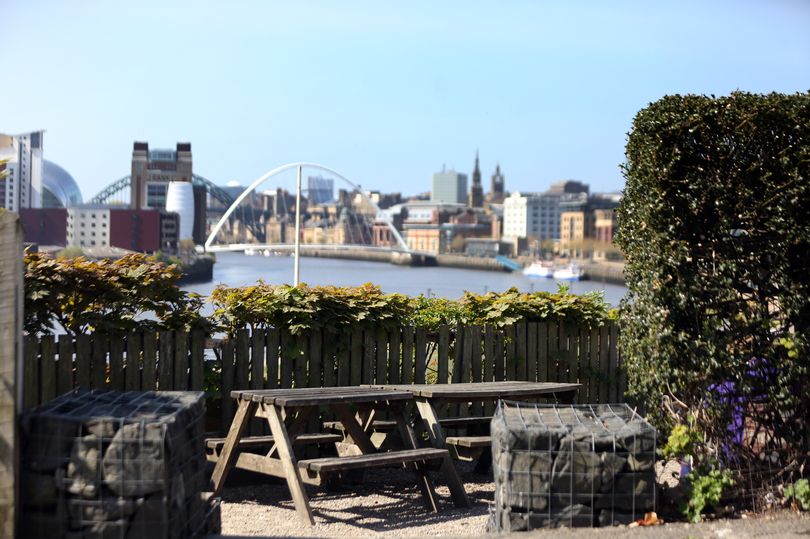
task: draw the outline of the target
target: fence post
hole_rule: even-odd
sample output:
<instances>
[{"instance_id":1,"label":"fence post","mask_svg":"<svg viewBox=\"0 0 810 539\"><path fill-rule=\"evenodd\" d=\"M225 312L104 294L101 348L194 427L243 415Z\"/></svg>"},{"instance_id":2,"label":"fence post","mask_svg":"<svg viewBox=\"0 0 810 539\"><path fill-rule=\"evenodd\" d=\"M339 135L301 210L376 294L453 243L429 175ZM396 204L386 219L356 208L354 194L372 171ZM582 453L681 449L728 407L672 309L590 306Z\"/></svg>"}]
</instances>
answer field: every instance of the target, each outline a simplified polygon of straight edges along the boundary
<instances>
[{"instance_id":1,"label":"fence post","mask_svg":"<svg viewBox=\"0 0 810 539\"><path fill-rule=\"evenodd\" d=\"M0 539L13 539L15 535L19 486L18 472L19 452L16 416L22 405L22 363L23 293L22 232L18 216L4 211L0 216L0 297L0 445L3 449L0 453Z\"/></svg>"}]
</instances>

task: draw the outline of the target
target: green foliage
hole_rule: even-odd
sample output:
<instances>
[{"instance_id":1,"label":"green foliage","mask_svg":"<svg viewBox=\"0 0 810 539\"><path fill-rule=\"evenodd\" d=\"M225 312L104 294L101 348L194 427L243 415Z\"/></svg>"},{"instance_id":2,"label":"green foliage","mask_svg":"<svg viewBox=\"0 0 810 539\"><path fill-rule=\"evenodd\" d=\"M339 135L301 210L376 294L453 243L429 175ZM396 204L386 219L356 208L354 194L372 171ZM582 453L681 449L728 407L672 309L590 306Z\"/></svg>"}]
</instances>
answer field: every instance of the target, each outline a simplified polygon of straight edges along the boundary
<instances>
[{"instance_id":1,"label":"green foliage","mask_svg":"<svg viewBox=\"0 0 810 539\"><path fill-rule=\"evenodd\" d=\"M810 480L803 478L798 480L791 485L785 488L784 492L785 498L789 500L792 499L799 504L804 511L810 511Z\"/></svg>"},{"instance_id":2,"label":"green foliage","mask_svg":"<svg viewBox=\"0 0 810 539\"><path fill-rule=\"evenodd\" d=\"M651 420L666 430L670 422L661 405L664 396L672 394L692 409L699 409L699 429L719 447L728 447L733 459L751 452L752 439L743 440L743 447L731 447L728 426L735 410L764 411L756 418L764 432L772 432L774 440L783 440L800 462L810 454L810 392L810 270L810 93L755 95L740 92L719 98L693 95L665 97L637 113L628 139L624 171L626 187L619 211L616 241L626 256L625 274L629 291L622 308L620 346L628 371L630 396L647 403ZM710 388L725 384L723 396Z\"/></svg>"},{"instance_id":3,"label":"green foliage","mask_svg":"<svg viewBox=\"0 0 810 539\"><path fill-rule=\"evenodd\" d=\"M601 326L615 315L605 303L602 292L589 292L582 295L570 294L566 286L560 286L557 293L543 292L521 293L514 287L502 293L491 292L481 296L467 291L459 302L461 310L460 322L476 324L490 324L502 327L521 321L564 321L589 327Z\"/></svg>"},{"instance_id":4,"label":"green foliage","mask_svg":"<svg viewBox=\"0 0 810 539\"><path fill-rule=\"evenodd\" d=\"M215 307L214 316L221 326L230 333L247 326L256 327L280 327L288 329L292 334L298 334L310 328L317 328L334 331L349 327L374 327L380 329L398 327L410 315L409 298L399 294L383 294L379 287L369 284L360 287L310 286L302 284L297 287L286 285L269 285L261 281L255 285L237 288L219 286L212 293L211 300Z\"/></svg>"},{"instance_id":5,"label":"green foliage","mask_svg":"<svg viewBox=\"0 0 810 539\"><path fill-rule=\"evenodd\" d=\"M38 253L25 253L25 295L24 318L25 330L30 334L50 332L57 323L67 333L78 334L96 330L111 332L138 329L177 329L208 328L208 323L199 313L203 301L198 295L185 293L175 285L180 275L175 266L167 266L150 257L139 254L128 255L118 260L91 261L82 257L57 259Z\"/></svg>"},{"instance_id":6,"label":"green foliage","mask_svg":"<svg viewBox=\"0 0 810 539\"><path fill-rule=\"evenodd\" d=\"M714 508L719 504L724 490L734 484L731 474L726 470L712 469L704 474L694 470L687 475L687 496L681 509L685 517L691 522L696 523L701 521L701 514L707 508Z\"/></svg>"},{"instance_id":7,"label":"green foliage","mask_svg":"<svg viewBox=\"0 0 810 539\"><path fill-rule=\"evenodd\" d=\"M601 294L593 293L577 296L562 289L557 293L537 292L524 295L514 288L502 293L492 292L482 296L468 292L458 301L420 296L412 298L398 294L383 294L379 287L369 284L360 287L308 286L270 285L260 282L252 286L237 288L221 286L214 290L211 299L214 304L216 320L228 333L247 326L258 327L284 327L297 334L310 328L322 328L333 331L354 327L374 327L384 330L409 324L435 331L442 324L490 324L501 327L521 321L562 321L591 326L601 325L613 316Z\"/></svg>"},{"instance_id":8,"label":"green foliage","mask_svg":"<svg viewBox=\"0 0 810 539\"><path fill-rule=\"evenodd\" d=\"M672 428L669 435L666 444L659 450L662 456L669 459L682 459L696 455L696 448L702 439L699 433L694 429L683 424L679 424Z\"/></svg>"}]
</instances>

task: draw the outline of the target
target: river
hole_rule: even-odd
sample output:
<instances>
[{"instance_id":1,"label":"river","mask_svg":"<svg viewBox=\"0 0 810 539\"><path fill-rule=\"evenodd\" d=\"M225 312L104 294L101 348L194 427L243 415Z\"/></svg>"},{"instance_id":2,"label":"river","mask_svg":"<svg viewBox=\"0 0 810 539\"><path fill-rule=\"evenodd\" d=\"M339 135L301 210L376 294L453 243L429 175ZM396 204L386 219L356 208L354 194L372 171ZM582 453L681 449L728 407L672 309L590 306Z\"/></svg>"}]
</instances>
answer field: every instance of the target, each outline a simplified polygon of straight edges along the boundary
<instances>
[{"instance_id":1,"label":"river","mask_svg":"<svg viewBox=\"0 0 810 539\"><path fill-rule=\"evenodd\" d=\"M313 285L357 286L369 282L379 285L385 293L401 293L413 296L422 294L453 299L459 298L465 290L480 294L492 291L501 292L515 286L523 292L540 291L557 291L557 283L551 279L528 278L520 273L513 273L438 267L412 267L395 265L388 263L322 258L301 257L301 281ZM214 278L212 282L187 285L182 289L206 296L220 283L235 287L254 284L259 278L270 284L293 283L293 258L286 256L273 257L247 256L241 253L222 252L217 254L217 262L214 267ZM604 291L605 301L616 307L627 289L623 286L592 281L570 282L570 291L577 294L593 291Z\"/></svg>"}]
</instances>

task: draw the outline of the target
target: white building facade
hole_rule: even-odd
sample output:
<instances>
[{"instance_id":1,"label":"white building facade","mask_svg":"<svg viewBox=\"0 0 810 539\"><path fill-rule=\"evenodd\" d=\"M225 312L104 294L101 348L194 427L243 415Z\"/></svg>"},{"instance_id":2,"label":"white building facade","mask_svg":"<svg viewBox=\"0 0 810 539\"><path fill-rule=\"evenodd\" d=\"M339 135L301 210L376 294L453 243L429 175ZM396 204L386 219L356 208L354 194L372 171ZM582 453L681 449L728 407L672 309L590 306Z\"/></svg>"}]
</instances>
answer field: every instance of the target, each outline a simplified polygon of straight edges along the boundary
<instances>
[{"instance_id":1,"label":"white building facade","mask_svg":"<svg viewBox=\"0 0 810 539\"><path fill-rule=\"evenodd\" d=\"M0 134L0 161L6 161L0 169L4 169L5 176L0 182L0 207L12 211L18 211L22 208L41 208L43 191L43 158L42 151L44 131L35 131L30 133L15 135Z\"/></svg>"},{"instance_id":2,"label":"white building facade","mask_svg":"<svg viewBox=\"0 0 810 539\"><path fill-rule=\"evenodd\" d=\"M84 247L110 247L110 210L106 208L81 207L67 208L67 246Z\"/></svg>"},{"instance_id":3,"label":"white building facade","mask_svg":"<svg viewBox=\"0 0 810 539\"><path fill-rule=\"evenodd\" d=\"M587 192L549 192L543 193L524 193L516 192L504 199L503 212L503 236L513 238L524 238L533 237L541 241L546 240L559 240L561 236L561 203L586 203L588 197Z\"/></svg>"}]
</instances>

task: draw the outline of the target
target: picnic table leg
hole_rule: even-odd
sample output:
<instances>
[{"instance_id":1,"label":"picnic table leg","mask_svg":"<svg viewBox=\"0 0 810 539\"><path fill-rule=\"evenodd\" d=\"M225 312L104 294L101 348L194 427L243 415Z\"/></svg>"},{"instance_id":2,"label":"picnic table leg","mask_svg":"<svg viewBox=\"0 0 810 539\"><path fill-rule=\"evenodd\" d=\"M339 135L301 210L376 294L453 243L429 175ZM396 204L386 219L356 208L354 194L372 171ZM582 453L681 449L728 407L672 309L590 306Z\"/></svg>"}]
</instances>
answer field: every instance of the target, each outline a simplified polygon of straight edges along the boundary
<instances>
[{"instance_id":1,"label":"picnic table leg","mask_svg":"<svg viewBox=\"0 0 810 539\"><path fill-rule=\"evenodd\" d=\"M226 478L235 463L236 449L249 420L254 414L257 404L251 401L241 400L227 435L226 439L215 466L211 479L211 484L213 491L213 497L218 497L222 492Z\"/></svg>"},{"instance_id":2,"label":"picnic table leg","mask_svg":"<svg viewBox=\"0 0 810 539\"><path fill-rule=\"evenodd\" d=\"M427 424L428 430L428 435L432 445L437 448L446 449L445 437L435 410L429 401L425 400L417 399L416 402L418 410L423 420ZM470 507L470 503L452 460L449 454L443 459L440 470L446 479L453 500L456 507Z\"/></svg>"},{"instance_id":3,"label":"picnic table leg","mask_svg":"<svg viewBox=\"0 0 810 539\"><path fill-rule=\"evenodd\" d=\"M427 433L432 446L438 448L445 449L445 437L436 412L430 402L426 400L416 399L417 408L422 419L427 429Z\"/></svg>"},{"instance_id":4,"label":"picnic table leg","mask_svg":"<svg viewBox=\"0 0 810 539\"><path fill-rule=\"evenodd\" d=\"M263 408L266 414L270 428L286 478L297 512L301 518L311 525L315 524L305 489L297 465L292 445L280 413L276 406L269 404L262 404Z\"/></svg>"},{"instance_id":5,"label":"picnic table leg","mask_svg":"<svg viewBox=\"0 0 810 539\"><path fill-rule=\"evenodd\" d=\"M334 404L333 409L337 418L343 425L351 440L360 450L362 454L372 454L377 452L377 448L375 447L359 422L356 414L345 404Z\"/></svg>"},{"instance_id":6,"label":"picnic table leg","mask_svg":"<svg viewBox=\"0 0 810 539\"><path fill-rule=\"evenodd\" d=\"M417 477L417 483L421 491L426 508L434 513L438 513L438 505L435 490L431 480L427 473L423 464L418 463L414 463L414 472ZM417 449L419 446L415 433L411 426L410 419L404 406L397 406L394 410L397 425L405 447L409 449Z\"/></svg>"}]
</instances>

